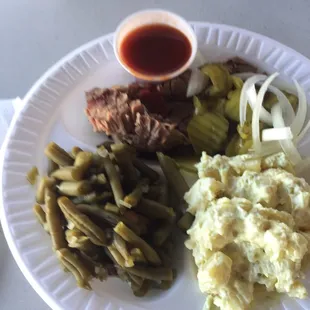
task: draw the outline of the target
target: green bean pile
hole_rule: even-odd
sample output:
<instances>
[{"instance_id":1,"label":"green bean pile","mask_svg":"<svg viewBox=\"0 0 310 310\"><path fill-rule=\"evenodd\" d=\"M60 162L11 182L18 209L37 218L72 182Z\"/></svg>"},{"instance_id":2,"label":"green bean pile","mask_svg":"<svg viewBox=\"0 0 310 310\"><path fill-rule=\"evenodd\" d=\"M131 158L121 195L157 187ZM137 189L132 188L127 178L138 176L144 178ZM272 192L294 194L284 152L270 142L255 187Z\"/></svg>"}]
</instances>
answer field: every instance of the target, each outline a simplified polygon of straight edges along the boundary
<instances>
[{"instance_id":1,"label":"green bean pile","mask_svg":"<svg viewBox=\"0 0 310 310\"><path fill-rule=\"evenodd\" d=\"M128 145L107 143L99 147L96 153L87 152L75 146L69 153L53 142L50 142L45 149L45 154L50 162L48 175L41 177L37 185L36 202L33 211L44 229L50 235L53 249L64 270L72 273L80 288L91 289L90 280L96 278L103 281L109 276L117 276L128 283L135 296L144 296L150 288L167 289L172 285L175 275L170 254L173 250L173 241L171 235L179 211L169 207L169 198L166 181L161 179L158 173L136 157L135 150ZM171 158L159 153L158 158L164 174L176 195L181 201L188 188L175 163ZM38 170L34 168L27 175L29 182L33 184ZM180 221L181 228L192 224L186 214Z\"/></svg>"},{"instance_id":2,"label":"green bean pile","mask_svg":"<svg viewBox=\"0 0 310 310\"><path fill-rule=\"evenodd\" d=\"M238 77L230 74L229 69L225 64L212 63L203 65L200 70L206 77L208 81L206 88L199 94L193 97L193 102L195 109L195 114L189 122L187 128L188 137L196 153L200 155L202 151L206 151L210 155L214 155L218 153L225 154L227 156L233 156L248 153L252 146L251 120L252 114L252 110L248 106L247 115L247 122L242 126L239 125L239 111L241 91L243 86L243 81ZM277 98L273 93L267 92L262 105L270 112L272 106L278 102ZM295 95L285 92L284 93L295 110L298 104L298 99ZM265 128L262 123L261 130Z\"/></svg>"}]
</instances>

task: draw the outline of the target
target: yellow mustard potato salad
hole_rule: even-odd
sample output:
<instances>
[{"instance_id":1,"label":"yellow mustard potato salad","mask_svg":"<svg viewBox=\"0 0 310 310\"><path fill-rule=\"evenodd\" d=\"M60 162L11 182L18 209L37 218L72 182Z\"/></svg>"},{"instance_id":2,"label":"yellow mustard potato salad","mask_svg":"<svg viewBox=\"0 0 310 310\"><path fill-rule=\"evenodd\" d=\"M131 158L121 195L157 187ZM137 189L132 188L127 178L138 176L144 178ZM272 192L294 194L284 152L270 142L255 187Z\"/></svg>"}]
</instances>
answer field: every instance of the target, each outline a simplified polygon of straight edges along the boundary
<instances>
[{"instance_id":1,"label":"yellow mustard potato salad","mask_svg":"<svg viewBox=\"0 0 310 310\"><path fill-rule=\"evenodd\" d=\"M187 232L189 237L185 244L187 248L191 250L198 269L197 276L200 290L208 296L205 305L205 309L210 309L213 305L226 310L249 309L254 297L254 285L258 283L265 286L267 291L274 291L287 294L292 297L303 298L307 297L307 291L300 281L303 275L301 268L303 260L308 252L308 241L310 237L306 230L310 228L310 187L305 180L295 176L293 169L283 153L276 154L265 158L259 158L249 154L230 157L218 155L211 157L204 153L198 166L199 179L185 195L185 199L189 206L187 211L196 216L192 226Z\"/></svg>"}]
</instances>

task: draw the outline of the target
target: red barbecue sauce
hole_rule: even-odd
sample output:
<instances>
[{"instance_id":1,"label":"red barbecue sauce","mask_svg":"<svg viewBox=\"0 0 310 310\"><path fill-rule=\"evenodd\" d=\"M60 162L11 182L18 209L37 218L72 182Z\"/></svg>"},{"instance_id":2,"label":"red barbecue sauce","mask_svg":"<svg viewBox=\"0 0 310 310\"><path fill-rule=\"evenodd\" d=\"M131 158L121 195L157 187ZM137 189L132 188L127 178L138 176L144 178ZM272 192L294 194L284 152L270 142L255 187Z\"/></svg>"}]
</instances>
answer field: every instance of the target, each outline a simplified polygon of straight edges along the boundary
<instances>
[{"instance_id":1,"label":"red barbecue sauce","mask_svg":"<svg viewBox=\"0 0 310 310\"><path fill-rule=\"evenodd\" d=\"M175 28L164 24L154 24L143 26L132 31L122 40L120 47L120 56L123 62L131 69L138 73L146 75L161 75L170 73L182 67L187 62L191 55L191 45L189 40L182 32Z\"/></svg>"}]
</instances>

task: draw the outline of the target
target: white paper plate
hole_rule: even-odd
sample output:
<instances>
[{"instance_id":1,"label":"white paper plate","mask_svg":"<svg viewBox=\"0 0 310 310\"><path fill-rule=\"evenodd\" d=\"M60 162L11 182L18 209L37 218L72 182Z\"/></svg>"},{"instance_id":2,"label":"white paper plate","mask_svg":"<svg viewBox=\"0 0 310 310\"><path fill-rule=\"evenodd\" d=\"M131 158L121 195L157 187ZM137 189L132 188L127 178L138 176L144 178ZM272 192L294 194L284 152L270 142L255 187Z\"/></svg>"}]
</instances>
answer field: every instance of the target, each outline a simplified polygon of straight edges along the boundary
<instances>
[{"instance_id":1,"label":"white paper plate","mask_svg":"<svg viewBox=\"0 0 310 310\"><path fill-rule=\"evenodd\" d=\"M93 282L94 291L90 292L77 288L72 276L62 271L58 264L55 256L52 252L50 239L37 222L33 215L34 193L26 181L25 175L32 165L37 165L43 173L47 165L43 155L44 146L52 140L67 148L77 144L84 148L94 146L94 141L87 145L86 141L78 141L68 131L71 127L65 124L68 117L73 119L78 113L82 113L85 105L84 91L96 86L102 87L131 82L131 78L118 64L113 54L111 34L95 40L79 48L64 58L44 74L26 95L23 109L15 118L6 140L6 148L3 154L2 166L1 199L3 206L1 210L1 217L4 233L14 257L25 276L33 287L52 309L74 309L101 310L123 309L132 310L145 309L156 310L160 309L197 310L202 308L205 298L199 292L194 269L189 253L181 247L178 262L178 278L171 290L160 294L155 292L151 296L141 299L133 297L128 287L119 280L111 279L103 283ZM200 49L209 61L220 61L237 55L255 64L270 73L278 70L284 79L296 79L306 91L309 100L310 82L310 61L295 51L273 40L251 32L229 26L205 23L192 23L193 27L197 35ZM296 301L285 297L280 301L275 301L272 306L259 302L263 309L306 309L310 308L310 300ZM83 124L77 123L74 128L75 131L84 130ZM306 143L303 151L308 152ZM306 286L310 289L310 284L306 281ZM91 131L90 125L87 130Z\"/></svg>"}]
</instances>

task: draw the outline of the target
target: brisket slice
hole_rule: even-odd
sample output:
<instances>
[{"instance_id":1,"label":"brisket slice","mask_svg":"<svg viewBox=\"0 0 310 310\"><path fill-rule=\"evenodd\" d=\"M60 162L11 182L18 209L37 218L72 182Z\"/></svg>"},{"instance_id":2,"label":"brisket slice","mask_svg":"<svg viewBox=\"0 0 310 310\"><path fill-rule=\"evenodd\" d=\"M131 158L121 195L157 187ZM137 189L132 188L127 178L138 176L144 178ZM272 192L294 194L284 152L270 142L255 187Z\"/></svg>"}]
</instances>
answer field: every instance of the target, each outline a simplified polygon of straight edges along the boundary
<instances>
[{"instance_id":1,"label":"brisket slice","mask_svg":"<svg viewBox=\"0 0 310 310\"><path fill-rule=\"evenodd\" d=\"M117 88L103 89L95 88L86 93L87 105L86 114L95 131L117 136L120 140L136 147L137 149L147 151L154 151L170 149L178 145L189 143L185 134L179 130L178 126L185 126L181 123L192 114L193 109L191 104L181 113L182 103L178 104L179 109L169 107L169 114L172 115L171 119L155 113L150 113L144 104L138 99L131 99L128 95L128 88ZM178 113L172 112L177 111Z\"/></svg>"}]
</instances>

